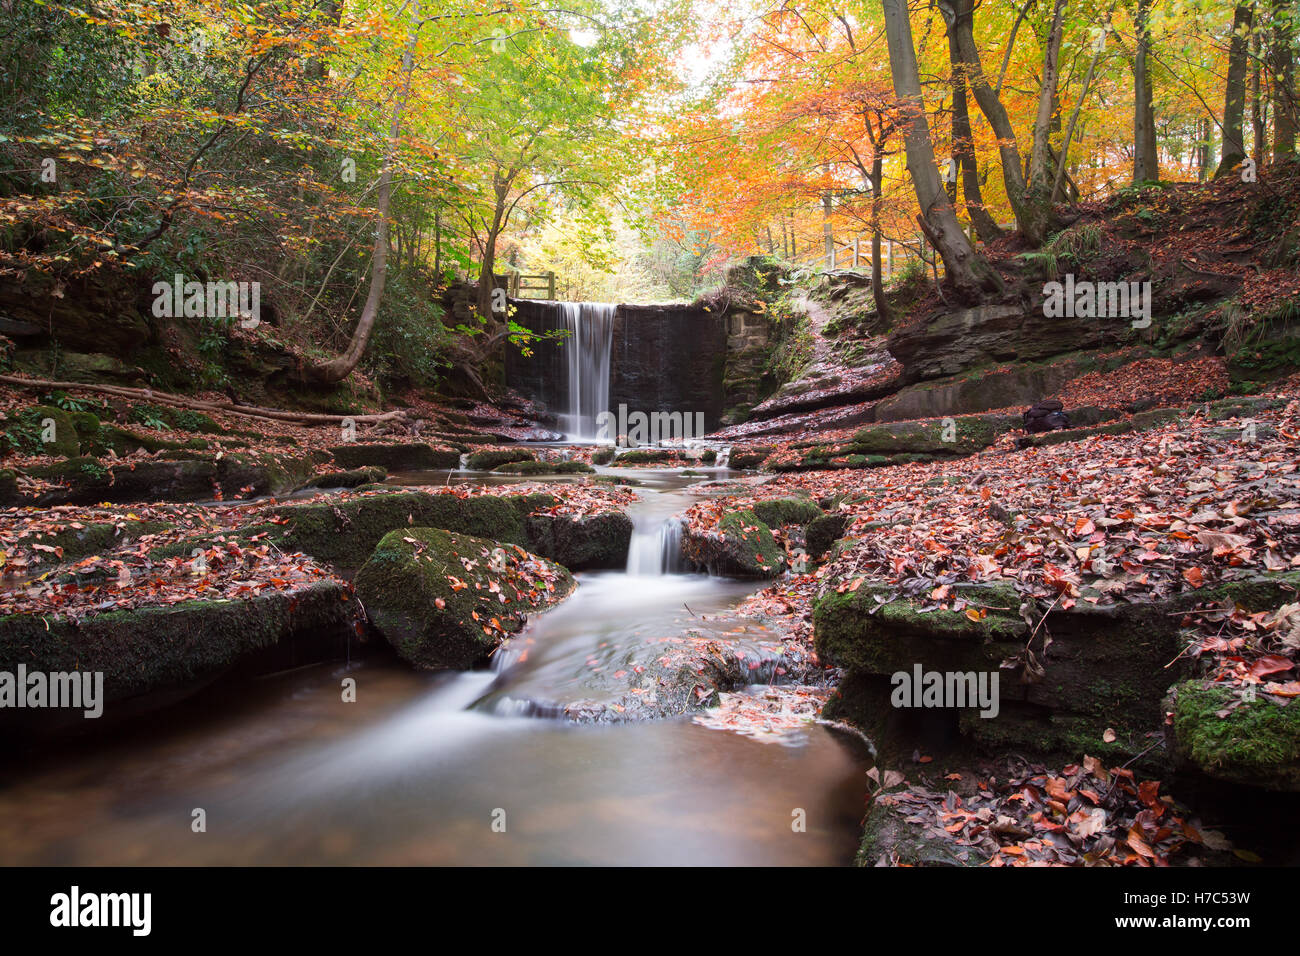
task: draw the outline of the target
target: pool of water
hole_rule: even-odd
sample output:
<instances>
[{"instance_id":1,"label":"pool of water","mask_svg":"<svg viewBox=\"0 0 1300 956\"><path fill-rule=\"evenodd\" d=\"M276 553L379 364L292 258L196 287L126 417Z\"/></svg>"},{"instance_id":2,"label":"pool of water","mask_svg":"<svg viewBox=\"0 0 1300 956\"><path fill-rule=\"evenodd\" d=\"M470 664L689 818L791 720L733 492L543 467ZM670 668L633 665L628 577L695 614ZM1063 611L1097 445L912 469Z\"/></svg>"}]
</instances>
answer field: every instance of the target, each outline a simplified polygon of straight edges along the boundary
<instances>
[{"instance_id":1,"label":"pool of water","mask_svg":"<svg viewBox=\"0 0 1300 956\"><path fill-rule=\"evenodd\" d=\"M524 702L562 702L599 695L617 664L727 612L756 585L673 572L674 517L691 504L690 479L669 471L639 472L641 501L631 509L636 526L629 572L579 574L579 589L563 606L536 619L502 651L492 669L458 674L418 674L383 654L352 665L319 665L240 684L221 684L154 719L112 737L23 756L0 770L0 864L842 864L852 860L862 815L867 757L858 743L814 724L779 742L759 741L678 718L627 723L579 724L536 716ZM343 700L346 679L355 680L355 702Z\"/></svg>"}]
</instances>

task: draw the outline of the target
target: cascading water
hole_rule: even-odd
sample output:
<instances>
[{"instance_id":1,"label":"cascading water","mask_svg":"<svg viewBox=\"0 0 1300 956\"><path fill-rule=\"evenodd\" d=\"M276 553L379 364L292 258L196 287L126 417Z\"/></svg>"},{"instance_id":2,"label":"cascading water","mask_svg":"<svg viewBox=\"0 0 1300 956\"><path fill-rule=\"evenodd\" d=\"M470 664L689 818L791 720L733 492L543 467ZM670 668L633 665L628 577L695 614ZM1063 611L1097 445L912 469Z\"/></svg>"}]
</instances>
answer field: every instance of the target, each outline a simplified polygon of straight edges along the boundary
<instances>
[{"instance_id":1,"label":"cascading water","mask_svg":"<svg viewBox=\"0 0 1300 956\"><path fill-rule=\"evenodd\" d=\"M676 518L665 520L653 518L635 524L628 554L627 571L629 575L642 577L681 573L687 570L682 554L681 545L683 529L681 520Z\"/></svg>"},{"instance_id":2,"label":"cascading water","mask_svg":"<svg viewBox=\"0 0 1300 956\"><path fill-rule=\"evenodd\" d=\"M597 417L609 409L611 357L615 304L584 303L557 303L562 325L570 334L563 344L567 361L567 413L559 416L560 428L569 440L590 441L598 437Z\"/></svg>"}]
</instances>

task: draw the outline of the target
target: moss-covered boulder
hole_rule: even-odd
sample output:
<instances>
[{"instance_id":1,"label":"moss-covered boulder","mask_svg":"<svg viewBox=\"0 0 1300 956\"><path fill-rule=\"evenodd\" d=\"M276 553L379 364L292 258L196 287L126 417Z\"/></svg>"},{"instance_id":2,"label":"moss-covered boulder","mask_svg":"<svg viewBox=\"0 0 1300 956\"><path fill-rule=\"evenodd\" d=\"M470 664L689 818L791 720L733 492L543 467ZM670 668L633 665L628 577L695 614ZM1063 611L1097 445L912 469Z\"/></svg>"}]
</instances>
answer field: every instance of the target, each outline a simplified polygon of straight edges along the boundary
<instances>
[{"instance_id":1,"label":"moss-covered boulder","mask_svg":"<svg viewBox=\"0 0 1300 956\"><path fill-rule=\"evenodd\" d=\"M1300 704L1294 699L1284 704L1256 690L1253 701L1245 698L1243 690L1193 679L1174 688L1164 706L1174 717L1165 732L1176 762L1216 779L1273 790L1300 792Z\"/></svg>"},{"instance_id":2,"label":"moss-covered boulder","mask_svg":"<svg viewBox=\"0 0 1300 956\"><path fill-rule=\"evenodd\" d=\"M751 509L762 522L770 527L779 527L789 525L807 525L824 515L822 509L813 501L807 498L787 497L756 502Z\"/></svg>"},{"instance_id":3,"label":"moss-covered boulder","mask_svg":"<svg viewBox=\"0 0 1300 956\"><path fill-rule=\"evenodd\" d=\"M396 529L419 526L449 530L519 545L527 545L522 509L515 499L488 495L460 498L454 495L438 495L421 492L397 492L359 497L350 500L278 506L270 511L276 519L285 522L281 546L301 551L343 570L355 570L362 566L385 535Z\"/></svg>"},{"instance_id":4,"label":"moss-covered boulder","mask_svg":"<svg viewBox=\"0 0 1300 956\"><path fill-rule=\"evenodd\" d=\"M379 466L369 466L345 471L333 471L314 476L301 485L299 489L318 488L324 489L355 488L369 484L382 482L387 476L387 470Z\"/></svg>"},{"instance_id":5,"label":"moss-covered boulder","mask_svg":"<svg viewBox=\"0 0 1300 956\"><path fill-rule=\"evenodd\" d=\"M592 452L591 459L592 463L596 465L607 465L615 458L616 449L612 446L602 446L597 448Z\"/></svg>"},{"instance_id":6,"label":"moss-covered boulder","mask_svg":"<svg viewBox=\"0 0 1300 956\"><path fill-rule=\"evenodd\" d=\"M584 462L576 461L547 461L526 460L505 463L493 469L494 473L529 476L576 474L594 474L596 470Z\"/></svg>"},{"instance_id":7,"label":"moss-covered boulder","mask_svg":"<svg viewBox=\"0 0 1300 956\"><path fill-rule=\"evenodd\" d=\"M369 466L380 466L392 472L454 469L459 468L460 452L452 448L436 448L426 443L415 442L411 443L374 443L370 444L350 443L331 447L330 451L338 465L346 470Z\"/></svg>"},{"instance_id":8,"label":"moss-covered boulder","mask_svg":"<svg viewBox=\"0 0 1300 956\"><path fill-rule=\"evenodd\" d=\"M528 614L545 610L567 597L575 586L572 576L562 567L512 545L438 529L417 527L395 530L382 539L355 579L355 588L372 622L407 663L422 669L464 669L483 663L508 634L521 629Z\"/></svg>"},{"instance_id":9,"label":"moss-covered boulder","mask_svg":"<svg viewBox=\"0 0 1300 956\"><path fill-rule=\"evenodd\" d=\"M528 515L525 520L526 537L530 551L544 555L572 570L601 569L626 569L633 526L632 520L623 512L606 512L594 515L577 517L544 513Z\"/></svg>"},{"instance_id":10,"label":"moss-covered boulder","mask_svg":"<svg viewBox=\"0 0 1300 956\"><path fill-rule=\"evenodd\" d=\"M774 577L785 570L786 560L784 551L777 543L769 527L750 509L727 513L713 530L704 530L687 527L683 537L683 554L689 561L715 575L750 578Z\"/></svg>"},{"instance_id":11,"label":"moss-covered boulder","mask_svg":"<svg viewBox=\"0 0 1300 956\"><path fill-rule=\"evenodd\" d=\"M0 423L0 454L14 453L68 457L77 456L79 449L79 439L72 414L62 409L51 406L35 406L11 414L7 419Z\"/></svg>"},{"instance_id":12,"label":"moss-covered boulder","mask_svg":"<svg viewBox=\"0 0 1300 956\"><path fill-rule=\"evenodd\" d=\"M671 449L644 448L625 451L617 455L614 464L621 465L660 464L676 462L680 460L680 454L676 451Z\"/></svg>"},{"instance_id":13,"label":"moss-covered boulder","mask_svg":"<svg viewBox=\"0 0 1300 956\"><path fill-rule=\"evenodd\" d=\"M836 540L844 534L848 524L848 515L843 513L823 514L807 524L805 531L805 547L808 554L814 559L819 559L828 552Z\"/></svg>"},{"instance_id":14,"label":"moss-covered boulder","mask_svg":"<svg viewBox=\"0 0 1300 956\"><path fill-rule=\"evenodd\" d=\"M510 463L536 461L533 453L524 449L489 449L470 454L466 461L466 466L469 470L490 471L502 465Z\"/></svg>"}]
</instances>

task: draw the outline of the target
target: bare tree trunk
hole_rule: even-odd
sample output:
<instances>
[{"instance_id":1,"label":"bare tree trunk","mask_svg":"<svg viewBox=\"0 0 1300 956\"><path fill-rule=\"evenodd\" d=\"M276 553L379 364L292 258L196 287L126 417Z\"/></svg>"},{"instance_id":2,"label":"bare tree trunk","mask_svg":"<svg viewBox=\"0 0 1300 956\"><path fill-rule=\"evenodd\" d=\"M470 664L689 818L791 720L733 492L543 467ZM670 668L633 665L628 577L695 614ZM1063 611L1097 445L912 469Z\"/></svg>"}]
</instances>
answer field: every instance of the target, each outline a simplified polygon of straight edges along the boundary
<instances>
[{"instance_id":1,"label":"bare tree trunk","mask_svg":"<svg viewBox=\"0 0 1300 956\"><path fill-rule=\"evenodd\" d=\"M967 301L978 301L985 291L1000 290L1001 281L983 258L972 247L947 199L937 168L925 111L918 67L906 0L881 0L884 17L894 90L906 113L904 142L908 167L921 210L917 218L919 224L943 260L946 274L945 281Z\"/></svg>"},{"instance_id":2,"label":"bare tree trunk","mask_svg":"<svg viewBox=\"0 0 1300 956\"><path fill-rule=\"evenodd\" d=\"M1137 183L1159 181L1159 167L1155 136L1155 126L1148 60L1148 52L1150 43L1149 20L1150 0L1139 0L1136 19L1137 41L1133 71L1134 75L1135 108L1134 123L1134 162L1133 181Z\"/></svg>"},{"instance_id":3,"label":"bare tree trunk","mask_svg":"<svg viewBox=\"0 0 1300 956\"><path fill-rule=\"evenodd\" d=\"M1025 204L1026 185L1014 129L997 93L989 83L983 70L973 33L973 0L939 0L939 8L949 30L955 34L964 75L981 111L989 122L997 139L1005 191L1020 229L1030 242L1040 244L1044 237L1035 218L1026 215Z\"/></svg>"},{"instance_id":4,"label":"bare tree trunk","mask_svg":"<svg viewBox=\"0 0 1300 956\"><path fill-rule=\"evenodd\" d=\"M1055 111L1054 107L1059 74L1059 54L1063 30L1062 25L1066 0L1056 0L1044 55L1043 73L1034 128L1026 200L1026 213L1039 222L1044 234L1054 222L1052 199L1055 185L1051 160L1050 139Z\"/></svg>"},{"instance_id":5,"label":"bare tree trunk","mask_svg":"<svg viewBox=\"0 0 1300 956\"><path fill-rule=\"evenodd\" d=\"M1266 105L1261 88L1260 39L1258 32L1252 32L1250 44L1252 68L1250 86L1253 144L1251 156L1257 163L1261 161L1265 153L1265 115Z\"/></svg>"},{"instance_id":6,"label":"bare tree trunk","mask_svg":"<svg viewBox=\"0 0 1300 956\"><path fill-rule=\"evenodd\" d=\"M1294 80L1294 61L1291 45L1294 26L1292 19L1295 15L1293 5L1286 0L1273 0L1272 9L1273 27L1272 48L1270 60L1273 77L1273 111L1274 115L1273 162L1277 163L1292 158L1296 149L1296 94Z\"/></svg>"},{"instance_id":7,"label":"bare tree trunk","mask_svg":"<svg viewBox=\"0 0 1300 956\"><path fill-rule=\"evenodd\" d=\"M495 276L494 270L495 264L496 244L504 225L509 190L516 174L514 170L505 175L497 169L493 176L494 201L493 218L491 223L484 222L487 229L482 256L476 302L476 309L480 318L486 321L492 314L492 304Z\"/></svg>"},{"instance_id":8,"label":"bare tree trunk","mask_svg":"<svg viewBox=\"0 0 1300 956\"><path fill-rule=\"evenodd\" d=\"M962 190L967 211L976 232L981 240L989 242L1001 236L1002 231L988 212L983 201L977 166L970 121L967 94L968 85L955 31L949 28L948 35L953 94L953 114L952 127L953 157L961 169Z\"/></svg>"},{"instance_id":9,"label":"bare tree trunk","mask_svg":"<svg viewBox=\"0 0 1300 956\"><path fill-rule=\"evenodd\" d=\"M1221 158L1215 173L1215 178L1229 174L1246 157L1243 130L1246 93L1248 44L1253 18L1253 10L1251 4L1239 3L1235 7L1225 88L1223 135Z\"/></svg>"},{"instance_id":10,"label":"bare tree trunk","mask_svg":"<svg viewBox=\"0 0 1300 956\"><path fill-rule=\"evenodd\" d=\"M308 371L308 378L324 384L333 384L343 380L352 372L364 353L382 301L387 271L389 221L388 216L391 199L394 161L399 144L404 113L410 96L410 89L420 22L419 3L412 2L410 31L402 59L403 85L396 99L377 192L376 209L379 217L373 246L370 285L360 318L345 352L331 361L312 366Z\"/></svg>"}]
</instances>

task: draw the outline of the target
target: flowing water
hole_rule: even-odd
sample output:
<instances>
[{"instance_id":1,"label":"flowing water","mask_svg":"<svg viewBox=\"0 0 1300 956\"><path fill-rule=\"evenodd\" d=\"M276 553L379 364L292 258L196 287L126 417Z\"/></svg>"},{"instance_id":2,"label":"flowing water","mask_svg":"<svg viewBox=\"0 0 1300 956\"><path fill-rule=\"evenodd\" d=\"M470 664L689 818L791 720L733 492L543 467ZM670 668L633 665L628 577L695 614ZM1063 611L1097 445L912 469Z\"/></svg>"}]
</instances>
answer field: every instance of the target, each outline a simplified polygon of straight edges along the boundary
<instances>
[{"instance_id":1,"label":"flowing water","mask_svg":"<svg viewBox=\"0 0 1300 956\"><path fill-rule=\"evenodd\" d=\"M249 682L218 685L143 726L96 741L6 760L0 773L0 864L837 864L852 860L863 808L865 756L857 745L814 724L784 743L761 742L680 718L590 725L545 717L568 704L609 694L610 672L648 647L738 603L755 585L679 572L677 516L694 500L677 473L639 471L641 501L631 509L636 527L627 572L583 573L573 598L535 620L498 655L494 669L458 674L418 674L382 654L355 665L318 665ZM340 687L345 677L356 680L356 702L344 703ZM207 832L193 832L196 810L203 811Z\"/></svg>"},{"instance_id":2,"label":"flowing water","mask_svg":"<svg viewBox=\"0 0 1300 956\"><path fill-rule=\"evenodd\" d=\"M610 407L610 371L615 305L602 303L566 303L557 303L563 326L570 334L564 345L567 367L567 412L559 416L560 429L570 441L595 441L598 437L598 416Z\"/></svg>"}]
</instances>

